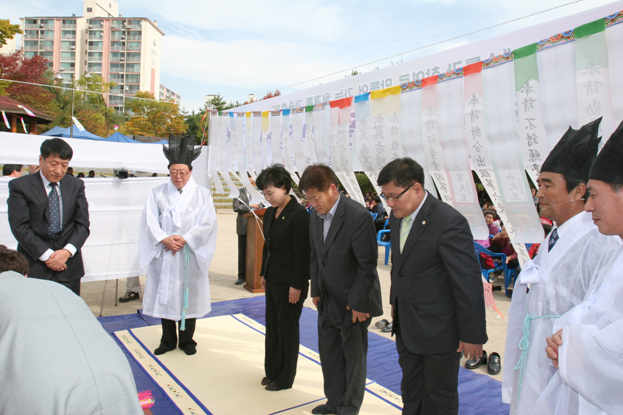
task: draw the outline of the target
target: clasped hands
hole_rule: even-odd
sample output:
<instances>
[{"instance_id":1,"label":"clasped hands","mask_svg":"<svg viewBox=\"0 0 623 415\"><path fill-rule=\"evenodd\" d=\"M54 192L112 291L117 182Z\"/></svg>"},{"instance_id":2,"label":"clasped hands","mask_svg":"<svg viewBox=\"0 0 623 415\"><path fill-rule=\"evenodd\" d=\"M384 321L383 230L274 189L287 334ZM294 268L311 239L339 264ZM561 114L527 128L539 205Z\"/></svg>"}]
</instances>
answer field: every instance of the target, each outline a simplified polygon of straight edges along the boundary
<instances>
[{"instance_id":1,"label":"clasped hands","mask_svg":"<svg viewBox=\"0 0 623 415\"><path fill-rule=\"evenodd\" d=\"M172 255L175 255L186 243L185 239L180 235L171 235L160 241L165 247L165 251L172 251Z\"/></svg>"},{"instance_id":2,"label":"clasped hands","mask_svg":"<svg viewBox=\"0 0 623 415\"><path fill-rule=\"evenodd\" d=\"M66 271L67 267L66 264L67 260L71 257L71 252L65 249L61 249L53 252L45 263L47 267L56 272Z\"/></svg>"},{"instance_id":3,"label":"clasped hands","mask_svg":"<svg viewBox=\"0 0 623 415\"><path fill-rule=\"evenodd\" d=\"M552 362L556 369L559 369L558 358L558 350L562 343L562 329L552 335L552 337L547 337L546 340L547 344L546 351L548 358L552 360Z\"/></svg>"},{"instance_id":4,"label":"clasped hands","mask_svg":"<svg viewBox=\"0 0 623 415\"><path fill-rule=\"evenodd\" d=\"M345 306L347 310L352 311L352 322L355 323L358 321L361 322L365 322L369 317L370 319L370 314L368 313L360 312L350 308L349 306ZM319 297L312 297L313 303L316 308L318 308L318 304L320 299Z\"/></svg>"}]
</instances>

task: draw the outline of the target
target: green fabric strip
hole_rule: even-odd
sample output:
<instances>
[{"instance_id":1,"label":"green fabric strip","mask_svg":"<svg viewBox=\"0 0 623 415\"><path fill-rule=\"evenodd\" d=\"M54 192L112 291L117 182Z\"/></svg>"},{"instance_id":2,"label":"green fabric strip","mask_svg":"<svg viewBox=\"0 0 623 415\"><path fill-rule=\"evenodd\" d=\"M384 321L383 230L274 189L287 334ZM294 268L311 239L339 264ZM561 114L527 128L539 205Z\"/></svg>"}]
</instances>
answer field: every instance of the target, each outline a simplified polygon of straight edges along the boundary
<instances>
[{"instance_id":1,"label":"green fabric strip","mask_svg":"<svg viewBox=\"0 0 623 415\"><path fill-rule=\"evenodd\" d=\"M514 57L515 81L516 91L520 91L528 81L533 80L539 81L536 50L537 50L537 43L532 44L518 49L513 52Z\"/></svg>"},{"instance_id":2,"label":"green fabric strip","mask_svg":"<svg viewBox=\"0 0 623 415\"><path fill-rule=\"evenodd\" d=\"M312 112L314 108L314 105L307 105L309 106L305 106L305 112Z\"/></svg>"},{"instance_id":3,"label":"green fabric strip","mask_svg":"<svg viewBox=\"0 0 623 415\"><path fill-rule=\"evenodd\" d=\"M584 37L600 32L605 31L606 24L603 18L580 26L576 28L574 32L576 39Z\"/></svg>"}]
</instances>

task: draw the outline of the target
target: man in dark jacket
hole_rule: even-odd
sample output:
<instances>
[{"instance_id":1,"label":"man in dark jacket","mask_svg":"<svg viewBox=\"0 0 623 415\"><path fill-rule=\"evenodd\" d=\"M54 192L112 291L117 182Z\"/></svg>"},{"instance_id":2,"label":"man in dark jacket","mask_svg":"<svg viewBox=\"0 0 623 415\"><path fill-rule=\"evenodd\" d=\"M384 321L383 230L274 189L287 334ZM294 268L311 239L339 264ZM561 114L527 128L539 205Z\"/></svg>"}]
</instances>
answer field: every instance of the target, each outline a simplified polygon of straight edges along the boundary
<instances>
[{"instance_id":1,"label":"man in dark jacket","mask_svg":"<svg viewBox=\"0 0 623 415\"><path fill-rule=\"evenodd\" d=\"M249 196L247 189L243 187L239 189L239 196L233 199L233 210L238 213L236 220L236 232L238 236L238 277L235 283L236 285L240 285L246 283L246 250L247 218L242 216L250 211L250 208L256 209L260 208L258 204L250 204ZM253 178L249 177L251 184L255 187L255 182Z\"/></svg>"}]
</instances>

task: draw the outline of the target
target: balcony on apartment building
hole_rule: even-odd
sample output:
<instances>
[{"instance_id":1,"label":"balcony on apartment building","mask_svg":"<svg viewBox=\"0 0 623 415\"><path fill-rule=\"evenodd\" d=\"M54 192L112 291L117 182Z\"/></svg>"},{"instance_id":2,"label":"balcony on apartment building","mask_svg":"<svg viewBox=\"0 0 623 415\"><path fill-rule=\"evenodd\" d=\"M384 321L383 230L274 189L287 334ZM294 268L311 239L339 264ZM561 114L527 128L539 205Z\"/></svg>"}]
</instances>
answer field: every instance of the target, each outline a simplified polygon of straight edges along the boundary
<instances>
[{"instance_id":1,"label":"balcony on apartment building","mask_svg":"<svg viewBox=\"0 0 623 415\"><path fill-rule=\"evenodd\" d=\"M37 39L39 38L39 34L38 30L26 30L24 33L24 39Z\"/></svg>"},{"instance_id":2,"label":"balcony on apartment building","mask_svg":"<svg viewBox=\"0 0 623 415\"><path fill-rule=\"evenodd\" d=\"M61 50L75 50L76 48L76 42L74 41L62 41L61 44Z\"/></svg>"},{"instance_id":3,"label":"balcony on apartment building","mask_svg":"<svg viewBox=\"0 0 623 415\"><path fill-rule=\"evenodd\" d=\"M42 39L53 40L54 38L54 31L52 30L42 30L41 32L40 30L39 38Z\"/></svg>"},{"instance_id":4,"label":"balcony on apartment building","mask_svg":"<svg viewBox=\"0 0 623 415\"><path fill-rule=\"evenodd\" d=\"M88 62L101 62L103 59L103 53L101 52L88 52L87 59Z\"/></svg>"},{"instance_id":5,"label":"balcony on apartment building","mask_svg":"<svg viewBox=\"0 0 623 415\"><path fill-rule=\"evenodd\" d=\"M62 30L61 37L64 40L75 40L76 38L76 31L74 30Z\"/></svg>"},{"instance_id":6,"label":"balcony on apartment building","mask_svg":"<svg viewBox=\"0 0 623 415\"><path fill-rule=\"evenodd\" d=\"M76 29L76 21L74 20L69 20L63 19L62 22L62 29Z\"/></svg>"},{"instance_id":7,"label":"balcony on apartment building","mask_svg":"<svg viewBox=\"0 0 623 415\"><path fill-rule=\"evenodd\" d=\"M103 21L99 20L90 20L88 23L88 29L91 30L100 30L104 28L104 26Z\"/></svg>"},{"instance_id":8,"label":"balcony on apartment building","mask_svg":"<svg viewBox=\"0 0 623 415\"><path fill-rule=\"evenodd\" d=\"M88 39L91 40L102 40L103 42L103 31L89 31Z\"/></svg>"},{"instance_id":9,"label":"balcony on apartment building","mask_svg":"<svg viewBox=\"0 0 623 415\"><path fill-rule=\"evenodd\" d=\"M39 44L39 50L50 51L52 51L54 42L51 40L47 40L43 41L40 41Z\"/></svg>"},{"instance_id":10,"label":"balcony on apartment building","mask_svg":"<svg viewBox=\"0 0 623 415\"><path fill-rule=\"evenodd\" d=\"M135 51L140 51L141 49L141 42L126 42L126 50Z\"/></svg>"},{"instance_id":11,"label":"balcony on apartment building","mask_svg":"<svg viewBox=\"0 0 623 415\"><path fill-rule=\"evenodd\" d=\"M103 50L103 42L97 41L92 41L88 42L88 50L91 51L99 51Z\"/></svg>"}]
</instances>

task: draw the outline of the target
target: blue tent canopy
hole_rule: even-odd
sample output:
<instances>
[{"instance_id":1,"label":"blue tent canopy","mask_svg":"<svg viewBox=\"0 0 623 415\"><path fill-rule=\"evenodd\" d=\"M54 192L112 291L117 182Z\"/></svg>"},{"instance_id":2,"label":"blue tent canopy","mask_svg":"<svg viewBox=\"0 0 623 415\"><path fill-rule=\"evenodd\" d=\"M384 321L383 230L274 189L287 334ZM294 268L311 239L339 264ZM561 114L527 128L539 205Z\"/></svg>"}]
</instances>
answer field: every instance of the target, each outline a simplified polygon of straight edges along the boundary
<instances>
[{"instance_id":1,"label":"blue tent canopy","mask_svg":"<svg viewBox=\"0 0 623 415\"><path fill-rule=\"evenodd\" d=\"M70 131L70 127L64 128L56 126L48 131L41 134L41 135L50 136L69 138L71 133ZM73 130L73 138L81 139L98 140L104 140L104 138L93 134L85 130L81 132L74 123Z\"/></svg>"},{"instance_id":2,"label":"blue tent canopy","mask_svg":"<svg viewBox=\"0 0 623 415\"><path fill-rule=\"evenodd\" d=\"M104 141L111 142L134 143L140 143L140 142L131 138L126 136L123 134L119 132L115 132L115 133L105 139L104 140Z\"/></svg>"}]
</instances>

